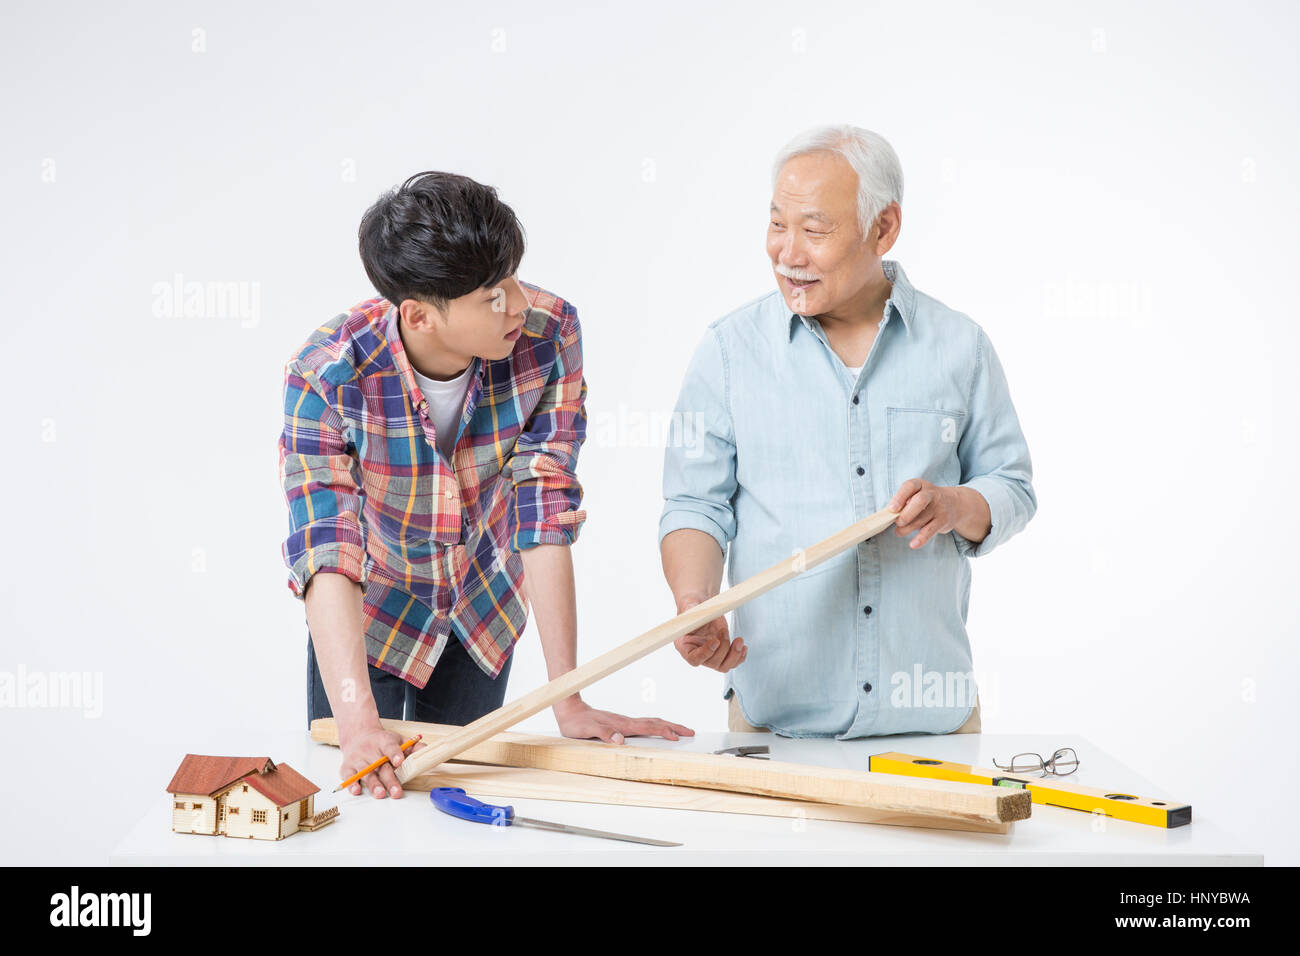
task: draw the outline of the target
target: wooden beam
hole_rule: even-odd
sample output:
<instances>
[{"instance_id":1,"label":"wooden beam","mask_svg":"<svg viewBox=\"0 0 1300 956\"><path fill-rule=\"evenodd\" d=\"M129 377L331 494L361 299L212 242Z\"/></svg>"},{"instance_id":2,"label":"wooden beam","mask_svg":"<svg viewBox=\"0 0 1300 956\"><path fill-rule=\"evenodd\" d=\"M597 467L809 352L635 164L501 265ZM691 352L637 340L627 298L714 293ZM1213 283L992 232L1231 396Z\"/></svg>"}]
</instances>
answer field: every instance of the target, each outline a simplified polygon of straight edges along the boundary
<instances>
[{"instance_id":1,"label":"wooden beam","mask_svg":"<svg viewBox=\"0 0 1300 956\"><path fill-rule=\"evenodd\" d=\"M693 752L674 748L634 746L539 735L503 732L458 753L462 762L551 770L633 781L698 787L821 803L870 808L884 812L1006 824L1030 816L1032 800L1026 791L870 772ZM436 748L462 729L454 726L383 719L380 724L405 738L420 732ZM332 717L312 721L312 739L338 746L337 727ZM416 754L403 761L403 770ZM408 774L405 783L419 774Z\"/></svg>"},{"instance_id":2,"label":"wooden beam","mask_svg":"<svg viewBox=\"0 0 1300 956\"><path fill-rule=\"evenodd\" d=\"M805 819L1006 834L1015 824L977 821L883 811L696 788L610 779L555 771L479 765L451 761L443 764L433 772L414 777L404 786L412 792L430 790L437 787L459 787L475 797L533 799L781 817L793 820Z\"/></svg>"},{"instance_id":3,"label":"wooden beam","mask_svg":"<svg viewBox=\"0 0 1300 956\"><path fill-rule=\"evenodd\" d=\"M437 744L412 754L397 771L399 781L404 782L529 717L669 643L884 530L892 524L900 513L884 509L803 550L660 625L467 725Z\"/></svg>"}]
</instances>

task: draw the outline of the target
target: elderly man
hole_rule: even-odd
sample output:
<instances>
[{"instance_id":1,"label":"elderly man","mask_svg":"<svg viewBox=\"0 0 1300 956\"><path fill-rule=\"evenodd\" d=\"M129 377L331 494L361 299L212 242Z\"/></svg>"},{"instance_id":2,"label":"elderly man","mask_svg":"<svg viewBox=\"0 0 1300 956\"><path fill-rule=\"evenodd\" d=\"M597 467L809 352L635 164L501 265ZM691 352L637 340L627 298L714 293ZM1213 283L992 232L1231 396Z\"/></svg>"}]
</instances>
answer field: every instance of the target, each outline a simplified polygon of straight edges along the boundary
<instances>
[{"instance_id":1,"label":"elderly man","mask_svg":"<svg viewBox=\"0 0 1300 956\"><path fill-rule=\"evenodd\" d=\"M881 136L858 127L812 129L789 143L776 158L766 247L779 288L713 322L692 357L676 410L701 424L696 443L666 449L660 540L664 572L680 613L717 593L728 548L730 579L734 584L884 507L901 512L894 528L742 606L734 613L735 640L723 617L678 640L676 646L687 662L723 671L732 731L771 730L786 736L846 738L912 732L979 732L979 711L966 623L970 581L969 558L987 553L1026 526L1036 509L1030 457L997 355L987 335L972 319L914 288L898 262L884 259L900 232L903 176L896 153Z\"/></svg>"}]
</instances>

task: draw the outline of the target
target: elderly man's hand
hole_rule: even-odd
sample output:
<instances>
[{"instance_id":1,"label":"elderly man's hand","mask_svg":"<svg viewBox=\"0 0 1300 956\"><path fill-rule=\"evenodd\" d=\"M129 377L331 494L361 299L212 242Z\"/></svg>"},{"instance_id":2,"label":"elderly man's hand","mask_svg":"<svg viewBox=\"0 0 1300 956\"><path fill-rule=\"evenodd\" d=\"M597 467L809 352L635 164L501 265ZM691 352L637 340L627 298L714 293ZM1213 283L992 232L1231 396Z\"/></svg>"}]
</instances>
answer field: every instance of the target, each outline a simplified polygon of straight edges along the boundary
<instances>
[{"instance_id":1,"label":"elderly man's hand","mask_svg":"<svg viewBox=\"0 0 1300 956\"><path fill-rule=\"evenodd\" d=\"M724 615L677 639L673 644L683 658L693 666L702 665L723 672L730 670L744 662L747 654L747 647L742 638L730 639L728 623ZM706 599L704 595L691 595L679 600L678 614L683 613Z\"/></svg>"},{"instance_id":2,"label":"elderly man's hand","mask_svg":"<svg viewBox=\"0 0 1300 956\"><path fill-rule=\"evenodd\" d=\"M912 549L922 548L934 535L956 530L972 541L981 541L989 529L988 507L982 495L970 488L937 486L923 479L913 478L903 483L889 504L889 510L901 512L895 523L895 535L901 537L916 533L909 543Z\"/></svg>"}]
</instances>

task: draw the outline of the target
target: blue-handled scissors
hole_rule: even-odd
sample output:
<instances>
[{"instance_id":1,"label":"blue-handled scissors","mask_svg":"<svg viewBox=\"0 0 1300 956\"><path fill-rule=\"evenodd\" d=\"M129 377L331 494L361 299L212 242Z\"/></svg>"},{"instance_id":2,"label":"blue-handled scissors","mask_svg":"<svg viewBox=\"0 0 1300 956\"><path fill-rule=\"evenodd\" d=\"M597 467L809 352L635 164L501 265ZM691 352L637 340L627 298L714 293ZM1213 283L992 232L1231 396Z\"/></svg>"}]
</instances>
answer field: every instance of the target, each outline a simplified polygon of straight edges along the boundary
<instances>
[{"instance_id":1,"label":"blue-handled scissors","mask_svg":"<svg viewBox=\"0 0 1300 956\"><path fill-rule=\"evenodd\" d=\"M470 796L461 788L443 787L429 791L432 804L443 812L468 821L501 826L517 825L554 831L657 846L679 846L683 844L591 829L521 817L515 814L513 806L500 806L484 803Z\"/></svg>"}]
</instances>

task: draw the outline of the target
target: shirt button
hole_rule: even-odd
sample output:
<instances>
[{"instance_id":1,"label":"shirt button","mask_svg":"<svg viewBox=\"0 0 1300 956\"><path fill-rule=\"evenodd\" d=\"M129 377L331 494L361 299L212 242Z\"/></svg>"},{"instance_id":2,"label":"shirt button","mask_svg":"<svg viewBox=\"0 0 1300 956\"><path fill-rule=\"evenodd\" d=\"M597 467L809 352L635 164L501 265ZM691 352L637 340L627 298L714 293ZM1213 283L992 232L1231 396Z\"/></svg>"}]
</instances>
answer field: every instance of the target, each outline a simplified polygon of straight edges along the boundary
<instances>
[{"instance_id":1,"label":"shirt button","mask_svg":"<svg viewBox=\"0 0 1300 956\"><path fill-rule=\"evenodd\" d=\"M852 403L856 405L859 404L859 397L856 393L852 399Z\"/></svg>"},{"instance_id":2,"label":"shirt button","mask_svg":"<svg viewBox=\"0 0 1300 956\"><path fill-rule=\"evenodd\" d=\"M872 685L870 683L866 683L862 686L864 691L869 693L872 689Z\"/></svg>"},{"instance_id":3,"label":"shirt button","mask_svg":"<svg viewBox=\"0 0 1300 956\"><path fill-rule=\"evenodd\" d=\"M859 466L856 469L856 473L860 476L864 475L865 471L863 467Z\"/></svg>"},{"instance_id":4,"label":"shirt button","mask_svg":"<svg viewBox=\"0 0 1300 956\"><path fill-rule=\"evenodd\" d=\"M870 616L873 610L871 606L865 606L864 609L864 615Z\"/></svg>"},{"instance_id":5,"label":"shirt button","mask_svg":"<svg viewBox=\"0 0 1300 956\"><path fill-rule=\"evenodd\" d=\"M454 497L454 493L449 490L444 492L445 498L449 500Z\"/></svg>"}]
</instances>

